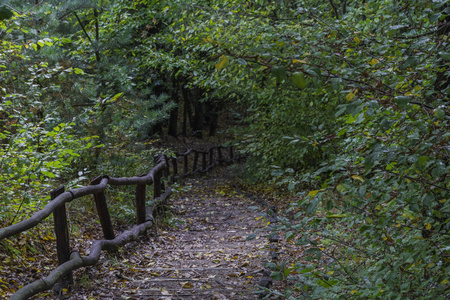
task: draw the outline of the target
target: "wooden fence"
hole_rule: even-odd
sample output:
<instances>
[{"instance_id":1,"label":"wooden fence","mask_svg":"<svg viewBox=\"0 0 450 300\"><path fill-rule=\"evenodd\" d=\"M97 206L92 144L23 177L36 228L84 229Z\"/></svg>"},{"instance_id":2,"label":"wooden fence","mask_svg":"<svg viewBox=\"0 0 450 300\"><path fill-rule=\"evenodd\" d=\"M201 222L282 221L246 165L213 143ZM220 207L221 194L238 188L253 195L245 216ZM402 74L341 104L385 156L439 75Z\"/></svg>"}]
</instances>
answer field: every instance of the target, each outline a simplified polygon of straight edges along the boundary
<instances>
[{"instance_id":1,"label":"wooden fence","mask_svg":"<svg viewBox=\"0 0 450 300\"><path fill-rule=\"evenodd\" d=\"M13 300L26 299L43 291L50 289L59 282L72 283L72 272L79 268L93 265L98 262L102 250L112 251L135 239L154 225L153 210L155 206L165 202L171 193L170 184L180 178L200 172L206 172L218 164L225 162L232 162L235 158L232 146L214 146L205 151L191 149L183 153L169 158L161 154L156 161L157 165L147 173L139 176L118 178L107 176L99 176L92 180L91 185L66 191L63 186L51 192L51 201L41 210L28 219L4 228L0 228L0 240L13 236L36 226L53 213L56 239L56 244L59 266L46 277L31 283L18 290L12 297ZM76 252L70 252L70 241L66 209L66 203L88 195L93 195L104 237L104 240L97 240L93 242L89 256L82 257ZM136 225L129 230L116 236L112 225L105 195L107 185L115 186L126 185L136 185ZM153 201L151 206L146 207L146 187L153 184ZM183 172L180 172L179 168L183 166Z\"/></svg>"}]
</instances>

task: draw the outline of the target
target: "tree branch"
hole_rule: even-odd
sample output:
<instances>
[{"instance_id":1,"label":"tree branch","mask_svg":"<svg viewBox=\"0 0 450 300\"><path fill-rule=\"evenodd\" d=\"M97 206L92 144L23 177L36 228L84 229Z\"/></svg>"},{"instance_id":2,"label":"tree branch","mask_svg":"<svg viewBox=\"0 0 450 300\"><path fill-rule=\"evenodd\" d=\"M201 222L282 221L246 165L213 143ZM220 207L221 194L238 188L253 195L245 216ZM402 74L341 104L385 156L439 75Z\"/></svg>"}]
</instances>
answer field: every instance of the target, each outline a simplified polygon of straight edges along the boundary
<instances>
[{"instance_id":1,"label":"tree branch","mask_svg":"<svg viewBox=\"0 0 450 300\"><path fill-rule=\"evenodd\" d=\"M334 0L329 0L329 2L332 7L336 17L336 19L339 19L340 18L338 9L337 8L334 2L332 1Z\"/></svg>"},{"instance_id":2,"label":"tree branch","mask_svg":"<svg viewBox=\"0 0 450 300\"><path fill-rule=\"evenodd\" d=\"M86 31L83 25L76 12L74 10L73 12L78 22L84 33L89 41L91 45L94 45L90 37Z\"/></svg>"}]
</instances>

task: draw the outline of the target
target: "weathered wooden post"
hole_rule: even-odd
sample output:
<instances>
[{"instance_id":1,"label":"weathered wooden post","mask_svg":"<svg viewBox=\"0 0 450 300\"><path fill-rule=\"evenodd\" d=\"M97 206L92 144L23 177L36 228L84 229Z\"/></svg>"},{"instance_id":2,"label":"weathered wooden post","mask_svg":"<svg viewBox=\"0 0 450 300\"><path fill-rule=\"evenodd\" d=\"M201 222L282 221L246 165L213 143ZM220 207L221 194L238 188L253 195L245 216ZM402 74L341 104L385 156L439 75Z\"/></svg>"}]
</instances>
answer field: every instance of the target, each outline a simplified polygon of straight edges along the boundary
<instances>
[{"instance_id":1,"label":"weathered wooden post","mask_svg":"<svg viewBox=\"0 0 450 300\"><path fill-rule=\"evenodd\" d=\"M137 224L141 224L145 222L146 220L146 207L145 203L146 199L145 200L146 192L146 185L144 184L140 184L136 185L136 208ZM147 174L143 174L139 177L143 177Z\"/></svg>"},{"instance_id":2,"label":"weathered wooden post","mask_svg":"<svg viewBox=\"0 0 450 300\"><path fill-rule=\"evenodd\" d=\"M220 145L218 148L218 152L219 162L222 162L223 161L222 148Z\"/></svg>"},{"instance_id":3,"label":"weathered wooden post","mask_svg":"<svg viewBox=\"0 0 450 300\"><path fill-rule=\"evenodd\" d=\"M195 172L197 168L199 154L198 152L194 150L194 161L193 168L192 172Z\"/></svg>"},{"instance_id":4,"label":"weathered wooden post","mask_svg":"<svg viewBox=\"0 0 450 300\"><path fill-rule=\"evenodd\" d=\"M175 178L176 178L178 172L177 157L172 157L172 161L173 173L172 181L175 182Z\"/></svg>"},{"instance_id":5,"label":"weathered wooden post","mask_svg":"<svg viewBox=\"0 0 450 300\"><path fill-rule=\"evenodd\" d=\"M165 177L167 181L167 178L168 180L170 174L169 161L166 155L163 156L166 163L166 167L163 170L163 177Z\"/></svg>"},{"instance_id":6,"label":"weathered wooden post","mask_svg":"<svg viewBox=\"0 0 450 300\"><path fill-rule=\"evenodd\" d=\"M215 147L211 147L209 150L209 166L212 166L214 163L214 151Z\"/></svg>"},{"instance_id":7,"label":"weathered wooden post","mask_svg":"<svg viewBox=\"0 0 450 300\"><path fill-rule=\"evenodd\" d=\"M189 170L188 165L188 154L184 154L183 156L184 160L184 174L188 174Z\"/></svg>"},{"instance_id":8,"label":"weathered wooden post","mask_svg":"<svg viewBox=\"0 0 450 300\"><path fill-rule=\"evenodd\" d=\"M53 211L54 221L54 228L56 239L57 257L58 255L58 264L60 265L70 260L70 244L68 227L67 220L66 207L64 203L59 206ZM63 193L64 193L65 189L63 186L54 190L50 192L51 200L53 200ZM74 283L73 282L73 276L70 272L63 280L70 284Z\"/></svg>"},{"instance_id":9,"label":"weathered wooden post","mask_svg":"<svg viewBox=\"0 0 450 300\"><path fill-rule=\"evenodd\" d=\"M106 201L105 193L104 191L94 194L94 198L96 205L97 210L105 239L110 240L114 239L115 237L114 231L112 225L110 216ZM102 176L98 176L91 181L91 185L96 185L100 183L102 179Z\"/></svg>"},{"instance_id":10,"label":"weathered wooden post","mask_svg":"<svg viewBox=\"0 0 450 300\"><path fill-rule=\"evenodd\" d=\"M205 151L203 152L202 153L202 171L206 172L207 166L206 167L206 162L207 152Z\"/></svg>"},{"instance_id":11,"label":"weathered wooden post","mask_svg":"<svg viewBox=\"0 0 450 300\"><path fill-rule=\"evenodd\" d=\"M154 198L157 198L161 196L161 171L157 171L154 175L154 181L153 183L154 187Z\"/></svg>"}]
</instances>

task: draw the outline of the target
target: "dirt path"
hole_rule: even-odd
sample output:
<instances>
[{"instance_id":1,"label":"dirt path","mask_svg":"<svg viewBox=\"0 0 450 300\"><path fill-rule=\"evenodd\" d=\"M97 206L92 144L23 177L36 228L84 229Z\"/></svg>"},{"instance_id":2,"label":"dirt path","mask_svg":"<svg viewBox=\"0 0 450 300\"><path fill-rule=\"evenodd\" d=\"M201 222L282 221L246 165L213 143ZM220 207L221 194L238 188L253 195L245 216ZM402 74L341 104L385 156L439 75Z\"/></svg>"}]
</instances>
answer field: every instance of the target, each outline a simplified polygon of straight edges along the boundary
<instances>
[{"instance_id":1,"label":"dirt path","mask_svg":"<svg viewBox=\"0 0 450 300\"><path fill-rule=\"evenodd\" d=\"M266 224L265 219L258 215L257 205L228 186L229 182L221 170L210 175L185 180L184 185L192 185L190 190L169 200L174 215L172 221L173 225L160 230L157 237L144 237L142 243L132 243L124 248L117 259L105 257L96 267L84 270L78 276L79 289L75 286L70 298L79 299L255 299L254 290L262 275L263 267L268 255L266 234L264 230ZM107 271L109 276L100 275ZM254 238L247 239L248 235Z\"/></svg>"}]
</instances>

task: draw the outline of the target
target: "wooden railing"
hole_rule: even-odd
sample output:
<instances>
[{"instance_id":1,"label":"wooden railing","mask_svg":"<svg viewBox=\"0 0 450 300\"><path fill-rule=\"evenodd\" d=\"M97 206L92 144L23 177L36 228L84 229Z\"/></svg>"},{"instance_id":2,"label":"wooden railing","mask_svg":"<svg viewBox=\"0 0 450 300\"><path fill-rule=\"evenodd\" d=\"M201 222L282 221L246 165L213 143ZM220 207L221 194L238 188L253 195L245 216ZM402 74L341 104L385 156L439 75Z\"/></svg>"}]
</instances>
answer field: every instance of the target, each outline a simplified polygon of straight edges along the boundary
<instances>
[{"instance_id":1,"label":"wooden railing","mask_svg":"<svg viewBox=\"0 0 450 300\"><path fill-rule=\"evenodd\" d=\"M116 178L108 176L99 176L93 179L91 185L66 191L63 186L51 192L51 201L41 210L28 219L4 228L0 228L0 240L13 236L36 226L53 213L59 266L46 277L31 283L20 289L10 299L26 299L43 291L50 289L59 282L72 283L72 272L78 268L94 265L99 259L102 250L112 251L135 239L154 225L153 210L155 206L166 201L171 193L170 187L166 186L180 178L200 172L206 172L218 164L225 162L232 162L235 158L232 146L214 146L205 151L191 149L181 154L176 154L169 158L163 155L159 156L154 167L147 173L140 176ZM93 195L105 240L98 240L93 242L89 256L82 257L78 252L70 252L70 241L66 211L66 203L88 195ZM114 186L131 185L136 185L136 225L129 230L122 233L116 237L113 229L105 195L105 191L108 185ZM146 207L146 187L153 184L153 200L151 206ZM178 172L181 164L184 172ZM198 163L201 155L201 167Z\"/></svg>"}]
</instances>

